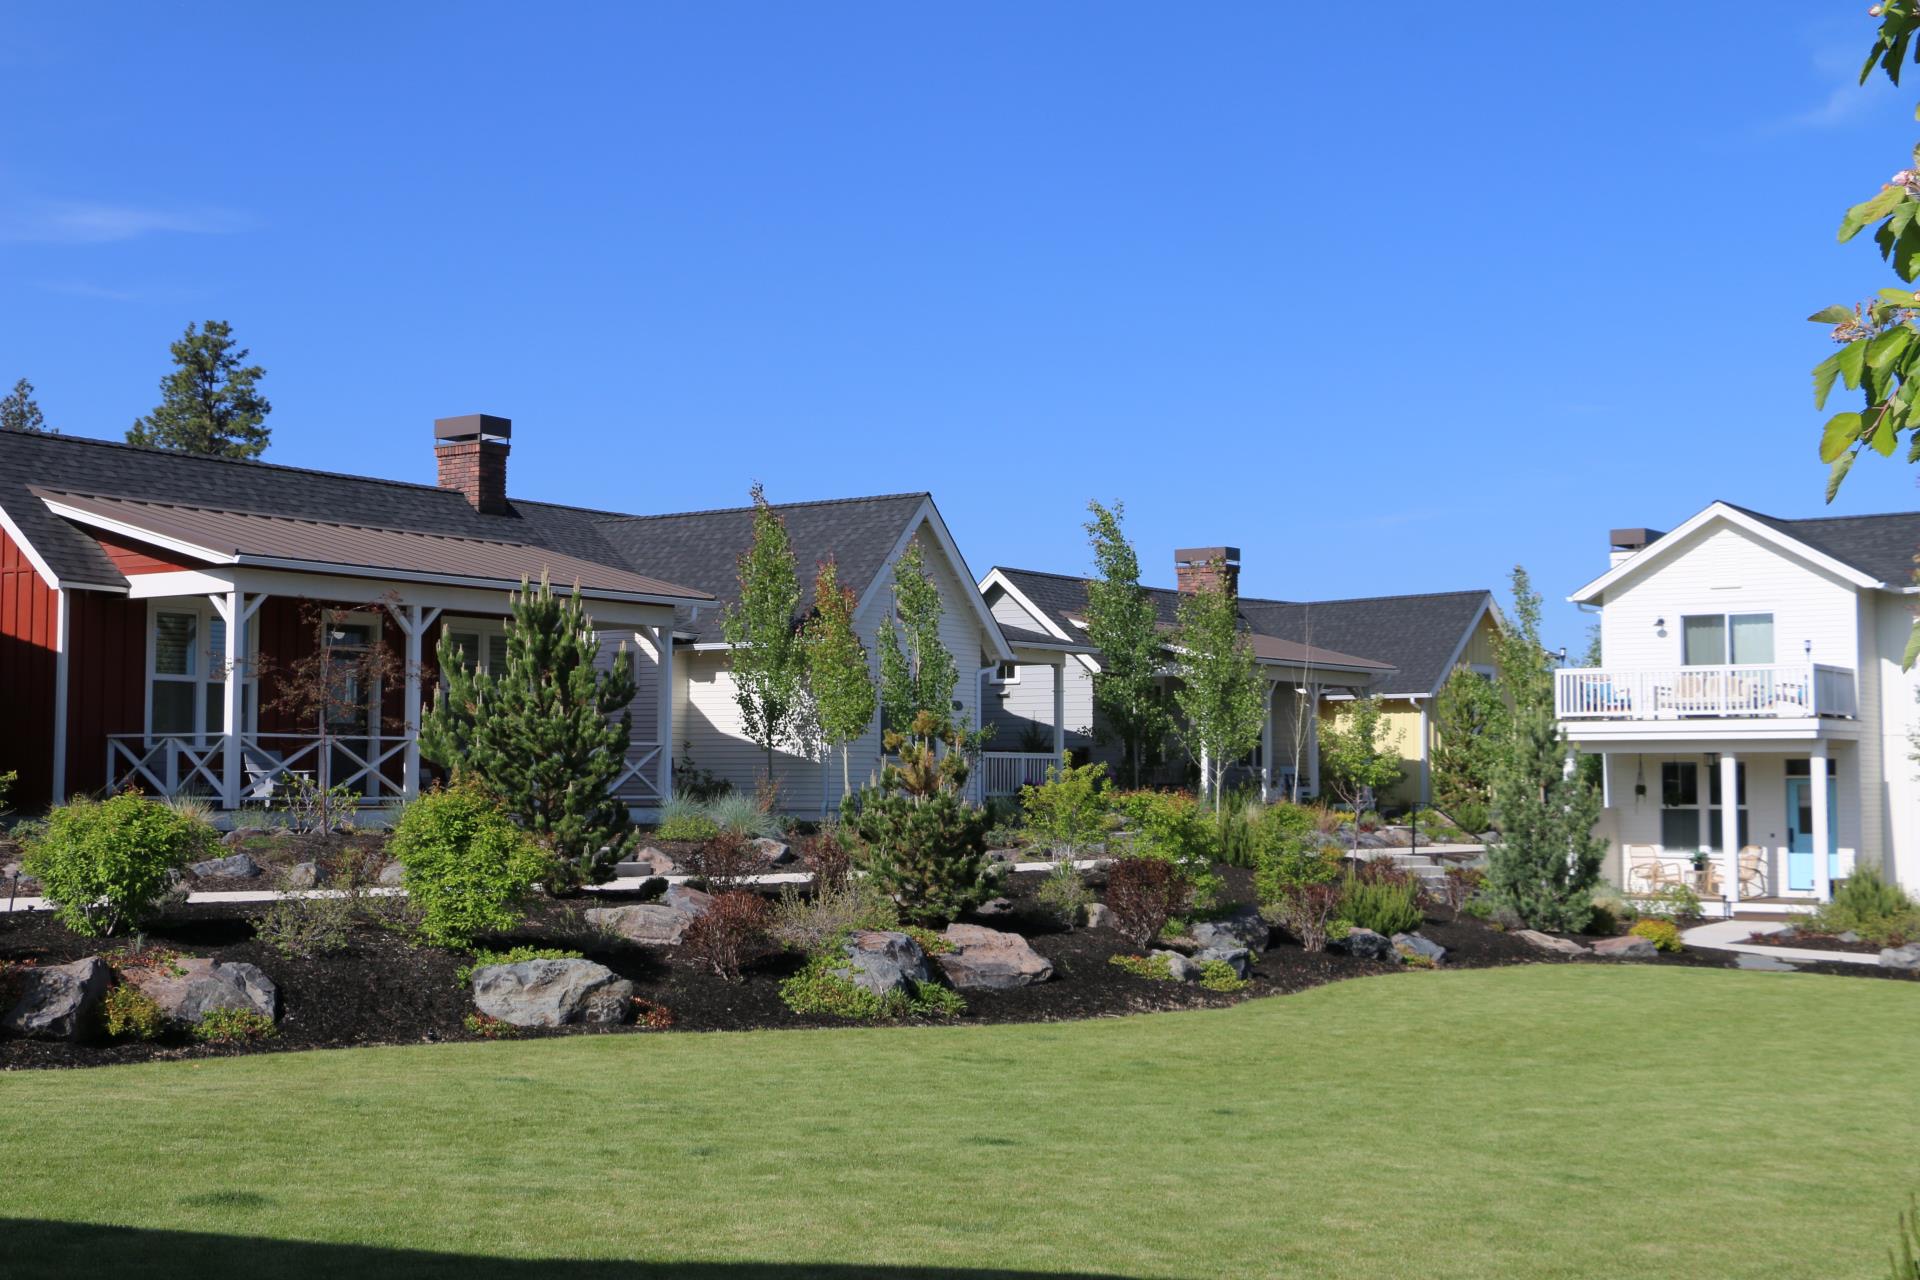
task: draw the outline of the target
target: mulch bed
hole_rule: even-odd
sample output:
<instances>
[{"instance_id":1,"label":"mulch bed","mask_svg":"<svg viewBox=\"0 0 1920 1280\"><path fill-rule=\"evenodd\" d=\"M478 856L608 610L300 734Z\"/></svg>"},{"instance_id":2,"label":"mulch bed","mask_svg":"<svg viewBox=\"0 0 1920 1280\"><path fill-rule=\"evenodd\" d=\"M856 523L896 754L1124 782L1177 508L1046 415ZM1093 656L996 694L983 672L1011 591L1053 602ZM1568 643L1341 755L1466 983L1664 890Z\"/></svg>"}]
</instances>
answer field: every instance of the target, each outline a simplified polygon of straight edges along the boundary
<instances>
[{"instance_id":1,"label":"mulch bed","mask_svg":"<svg viewBox=\"0 0 1920 1280\"><path fill-rule=\"evenodd\" d=\"M356 929L349 951L310 959L285 958L254 939L252 923L265 904L177 904L143 933L144 943L191 955L255 963L278 984L283 1014L277 1038L244 1046L204 1046L179 1031L158 1042L91 1044L0 1038L0 1069L94 1065L251 1052L477 1039L463 1024L473 1007L454 975L467 956L415 945L397 933L371 927ZM1287 994L1346 978L1400 972L1416 982L1419 974L1396 963L1359 960L1337 952L1308 953L1279 931L1251 971L1252 987L1235 994L1210 992L1196 985L1138 978L1108 963L1109 957L1135 950L1110 930L1062 930L1031 909L1031 893L1044 877L1021 873L1006 887L1015 911L976 922L1022 934L1055 968L1053 980L1012 991L967 991L964 1023L1048 1022L1229 1005L1250 998ZM613 942L585 927L584 910L638 899L627 893L591 893L569 900L538 902L523 925L488 946L536 945L577 950L635 982L639 995L672 1010L675 1030L700 1031L848 1025L835 1019L800 1017L779 1001L778 985L803 962L785 954L756 963L741 984L728 984L671 950ZM1550 956L1482 922L1435 906L1420 932L1448 949L1446 968L1474 968L1527 963L1617 963ZM54 964L129 946L131 939L86 939L66 931L48 912L0 916L0 960ZM1658 963L1729 968L1732 953L1688 951ZM1252 900L1251 876L1244 869L1222 868L1233 901ZM660 1034L640 1028L521 1032L520 1037L578 1034ZM1862 966L1803 966L1816 971L1851 972Z\"/></svg>"},{"instance_id":2,"label":"mulch bed","mask_svg":"<svg viewBox=\"0 0 1920 1280\"><path fill-rule=\"evenodd\" d=\"M1845 941L1834 935L1808 932L1789 932L1785 933L1756 933L1741 941L1746 944L1780 948L1796 948L1842 952L1877 956L1883 948L1881 944L1861 940Z\"/></svg>"}]
</instances>

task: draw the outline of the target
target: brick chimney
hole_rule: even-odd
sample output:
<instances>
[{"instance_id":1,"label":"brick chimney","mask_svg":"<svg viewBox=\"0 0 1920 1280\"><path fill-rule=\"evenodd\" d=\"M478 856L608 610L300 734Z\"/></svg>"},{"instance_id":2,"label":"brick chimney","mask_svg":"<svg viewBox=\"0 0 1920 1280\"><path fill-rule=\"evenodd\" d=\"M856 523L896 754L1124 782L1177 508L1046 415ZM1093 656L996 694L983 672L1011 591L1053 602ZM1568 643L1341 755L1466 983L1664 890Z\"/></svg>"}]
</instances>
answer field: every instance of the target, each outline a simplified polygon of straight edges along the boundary
<instances>
[{"instance_id":1,"label":"brick chimney","mask_svg":"<svg viewBox=\"0 0 1920 1280\"><path fill-rule=\"evenodd\" d=\"M435 420L437 487L461 492L478 512L498 515L511 514L506 492L506 467L512 423L509 419L486 414L472 414Z\"/></svg>"},{"instance_id":2,"label":"brick chimney","mask_svg":"<svg viewBox=\"0 0 1920 1280\"><path fill-rule=\"evenodd\" d=\"M1219 546L1215 547L1181 549L1174 551L1178 591L1183 595L1223 586L1229 596L1237 597L1241 553L1238 548Z\"/></svg>"}]
</instances>

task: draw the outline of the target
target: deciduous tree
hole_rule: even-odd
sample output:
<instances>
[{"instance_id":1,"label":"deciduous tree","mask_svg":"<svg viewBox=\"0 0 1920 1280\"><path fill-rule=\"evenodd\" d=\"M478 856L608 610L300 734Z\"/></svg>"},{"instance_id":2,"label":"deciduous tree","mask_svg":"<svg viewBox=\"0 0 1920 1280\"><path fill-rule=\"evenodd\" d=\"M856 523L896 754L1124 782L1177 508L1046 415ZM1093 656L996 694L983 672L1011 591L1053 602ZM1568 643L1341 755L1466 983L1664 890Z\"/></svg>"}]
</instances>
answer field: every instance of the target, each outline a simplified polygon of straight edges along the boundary
<instances>
[{"instance_id":1,"label":"deciduous tree","mask_svg":"<svg viewBox=\"0 0 1920 1280\"><path fill-rule=\"evenodd\" d=\"M917 543L911 543L894 564L894 610L882 625L880 640L881 662L881 705L884 727L895 734L908 735L923 712L931 715L935 724L944 727L953 724L953 695L959 679L958 664L939 636L943 607L937 585L927 574L923 555Z\"/></svg>"},{"instance_id":2,"label":"deciduous tree","mask_svg":"<svg viewBox=\"0 0 1920 1280\"><path fill-rule=\"evenodd\" d=\"M1402 765L1398 755L1378 742L1382 714L1377 699L1370 695L1353 700L1336 723L1322 729L1320 752L1322 778L1330 789L1343 802L1355 809L1354 839L1357 845L1359 811L1379 790L1399 780Z\"/></svg>"},{"instance_id":3,"label":"deciduous tree","mask_svg":"<svg viewBox=\"0 0 1920 1280\"><path fill-rule=\"evenodd\" d=\"M1240 628L1236 600L1216 574L1214 583L1182 597L1175 643L1175 668L1179 682L1173 697L1183 719L1178 730L1190 753L1203 767L1202 787L1219 809L1223 777L1231 762L1247 754L1261 739L1261 722L1266 709L1265 693L1248 634Z\"/></svg>"},{"instance_id":4,"label":"deciduous tree","mask_svg":"<svg viewBox=\"0 0 1920 1280\"><path fill-rule=\"evenodd\" d=\"M830 558L818 566L815 585L815 607L804 633L809 688L823 744L840 747L843 766L843 796L851 793L849 756L850 745L873 725L877 702L868 653L852 623L857 596L839 582L836 562Z\"/></svg>"},{"instance_id":5,"label":"deciduous tree","mask_svg":"<svg viewBox=\"0 0 1920 1280\"><path fill-rule=\"evenodd\" d=\"M1155 605L1140 584L1138 556L1122 532L1123 506L1117 502L1109 509L1095 500L1087 505L1091 516L1085 526L1094 554L1097 575L1087 585L1087 638L1099 653L1099 671L1091 678L1097 724L1122 744L1121 770L1131 786L1139 787L1143 770L1156 763L1171 722L1160 683L1165 637L1159 632Z\"/></svg>"},{"instance_id":6,"label":"deciduous tree","mask_svg":"<svg viewBox=\"0 0 1920 1280\"><path fill-rule=\"evenodd\" d=\"M766 785L775 786L775 752L781 744L795 742L806 719L806 652L797 617L800 595L795 559L783 518L767 503L762 486L753 485L752 541L737 561L739 596L722 610L721 623L743 730L764 752Z\"/></svg>"}]
</instances>

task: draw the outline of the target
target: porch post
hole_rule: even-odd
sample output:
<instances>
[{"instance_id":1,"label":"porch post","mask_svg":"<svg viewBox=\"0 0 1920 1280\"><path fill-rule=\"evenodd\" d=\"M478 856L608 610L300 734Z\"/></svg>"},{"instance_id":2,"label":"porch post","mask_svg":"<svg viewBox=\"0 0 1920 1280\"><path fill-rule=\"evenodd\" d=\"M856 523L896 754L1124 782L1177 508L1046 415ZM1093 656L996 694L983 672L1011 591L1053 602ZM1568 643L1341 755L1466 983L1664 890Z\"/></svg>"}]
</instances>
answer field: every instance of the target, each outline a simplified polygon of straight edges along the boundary
<instances>
[{"instance_id":1,"label":"porch post","mask_svg":"<svg viewBox=\"0 0 1920 1280\"><path fill-rule=\"evenodd\" d=\"M223 661L224 667L222 769L222 807L229 809L240 808L244 754L240 738L244 728L245 679L242 667L247 651L246 633L249 620L261 597L256 597L250 609L244 592L237 586L227 593L211 595L210 599L225 624Z\"/></svg>"},{"instance_id":2,"label":"porch post","mask_svg":"<svg viewBox=\"0 0 1920 1280\"><path fill-rule=\"evenodd\" d=\"M404 637L404 687L403 712L406 740L403 750L403 795L412 799L420 794L421 775L419 741L422 717L422 694L423 636L440 614L440 608L426 609L419 604L389 605L389 610Z\"/></svg>"},{"instance_id":3,"label":"porch post","mask_svg":"<svg viewBox=\"0 0 1920 1280\"><path fill-rule=\"evenodd\" d=\"M1723 752L1720 757L1721 807L1721 835L1724 889L1729 917L1739 900L1740 843L1739 838L1738 759L1734 754Z\"/></svg>"},{"instance_id":4,"label":"porch post","mask_svg":"<svg viewBox=\"0 0 1920 1280\"><path fill-rule=\"evenodd\" d=\"M1061 663L1051 668L1053 682L1052 699L1053 741L1053 755L1056 762L1061 759L1065 751L1064 707L1064 686L1068 659L1063 655Z\"/></svg>"},{"instance_id":5,"label":"porch post","mask_svg":"<svg viewBox=\"0 0 1920 1280\"><path fill-rule=\"evenodd\" d=\"M657 654L658 689L656 701L656 733L660 749L657 762L658 792L661 805L671 798L673 785L673 703L674 699L673 640L673 622L667 622L653 629Z\"/></svg>"},{"instance_id":6,"label":"porch post","mask_svg":"<svg viewBox=\"0 0 1920 1280\"><path fill-rule=\"evenodd\" d=\"M1830 747L1822 738L1814 743L1810 760L1809 785L1812 790L1811 797L1814 885L1816 901L1825 902L1831 900L1832 890L1829 860L1832 838L1830 827L1833 820L1829 805L1828 766Z\"/></svg>"},{"instance_id":7,"label":"porch post","mask_svg":"<svg viewBox=\"0 0 1920 1280\"><path fill-rule=\"evenodd\" d=\"M1269 680L1266 684L1262 729L1261 752L1261 800L1265 801L1271 798L1273 774L1272 766L1274 746L1273 718L1277 681Z\"/></svg>"},{"instance_id":8,"label":"porch post","mask_svg":"<svg viewBox=\"0 0 1920 1280\"><path fill-rule=\"evenodd\" d=\"M1318 728L1319 722L1318 710L1321 693L1321 685L1309 685L1309 699L1306 710L1308 718L1307 729L1308 776L1309 790L1317 801L1320 794L1320 769Z\"/></svg>"}]
</instances>

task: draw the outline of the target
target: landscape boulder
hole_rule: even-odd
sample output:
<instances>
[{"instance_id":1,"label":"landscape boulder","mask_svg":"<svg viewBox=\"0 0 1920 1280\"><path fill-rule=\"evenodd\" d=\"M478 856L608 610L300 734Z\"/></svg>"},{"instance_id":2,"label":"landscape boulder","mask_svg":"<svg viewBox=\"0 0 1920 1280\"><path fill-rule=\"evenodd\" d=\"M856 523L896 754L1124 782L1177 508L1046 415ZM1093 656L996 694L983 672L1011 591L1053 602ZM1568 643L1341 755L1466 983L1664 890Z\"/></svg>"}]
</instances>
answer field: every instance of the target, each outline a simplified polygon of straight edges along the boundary
<instances>
[{"instance_id":1,"label":"landscape boulder","mask_svg":"<svg viewBox=\"0 0 1920 1280\"><path fill-rule=\"evenodd\" d=\"M223 857L194 863L189 866L190 873L199 878L251 878L261 874L261 867L246 853L236 853Z\"/></svg>"},{"instance_id":2,"label":"landscape boulder","mask_svg":"<svg viewBox=\"0 0 1920 1280\"><path fill-rule=\"evenodd\" d=\"M911 995L913 984L929 981L932 976L925 953L910 935L890 930L857 930L848 935L843 944L848 963L832 970L833 974L882 997L896 993Z\"/></svg>"},{"instance_id":3,"label":"landscape boulder","mask_svg":"<svg viewBox=\"0 0 1920 1280\"><path fill-rule=\"evenodd\" d=\"M324 882L324 876L315 862L304 861L294 865L287 873L285 879L285 888L289 890L303 890L315 888Z\"/></svg>"},{"instance_id":4,"label":"landscape boulder","mask_svg":"<svg viewBox=\"0 0 1920 1280\"><path fill-rule=\"evenodd\" d=\"M1185 982L1197 982L1202 975L1200 965L1182 953L1169 950L1157 950L1150 952L1150 957L1165 957L1168 965L1171 977L1175 980Z\"/></svg>"},{"instance_id":5,"label":"landscape boulder","mask_svg":"<svg viewBox=\"0 0 1920 1280\"><path fill-rule=\"evenodd\" d=\"M239 847L245 844L250 834L245 828L236 828L221 834L220 843L223 847L234 848Z\"/></svg>"},{"instance_id":6,"label":"landscape boulder","mask_svg":"<svg viewBox=\"0 0 1920 1280\"><path fill-rule=\"evenodd\" d=\"M1356 926L1350 929L1346 937L1330 944L1343 950L1356 958L1370 960L1388 960L1396 955L1393 943L1390 939L1371 929Z\"/></svg>"},{"instance_id":7,"label":"landscape boulder","mask_svg":"<svg viewBox=\"0 0 1920 1280\"><path fill-rule=\"evenodd\" d=\"M257 1012L271 1019L278 1015L277 987L263 971L249 962L218 962L204 957L179 957L161 966L127 968L122 977L152 999L166 1018L189 1025L197 1024L208 1011L215 1009L237 1009Z\"/></svg>"},{"instance_id":8,"label":"landscape boulder","mask_svg":"<svg viewBox=\"0 0 1920 1280\"><path fill-rule=\"evenodd\" d=\"M768 867L781 867L798 860L796 856L787 843L774 839L762 837L752 841L752 845L764 865Z\"/></svg>"},{"instance_id":9,"label":"landscape boulder","mask_svg":"<svg viewBox=\"0 0 1920 1280\"><path fill-rule=\"evenodd\" d=\"M1401 848L1412 846L1412 834L1408 828L1398 826L1382 827L1377 834L1383 842L1386 847Z\"/></svg>"},{"instance_id":10,"label":"landscape boulder","mask_svg":"<svg viewBox=\"0 0 1920 1280\"><path fill-rule=\"evenodd\" d=\"M1228 964L1237 978L1246 978L1251 967L1251 952L1245 947L1228 942L1208 946L1194 954L1193 962L1203 967L1209 963L1218 961Z\"/></svg>"},{"instance_id":11,"label":"landscape boulder","mask_svg":"<svg viewBox=\"0 0 1920 1280\"><path fill-rule=\"evenodd\" d=\"M1588 948L1576 942L1531 929L1521 929L1513 931L1513 936L1542 951L1571 957L1589 954Z\"/></svg>"},{"instance_id":12,"label":"landscape boulder","mask_svg":"<svg viewBox=\"0 0 1920 1280\"><path fill-rule=\"evenodd\" d=\"M661 897L663 903L692 917L706 914L713 904L713 895L686 885L670 885Z\"/></svg>"},{"instance_id":13,"label":"landscape boulder","mask_svg":"<svg viewBox=\"0 0 1920 1280\"><path fill-rule=\"evenodd\" d=\"M390 861L382 866L377 876L377 884L384 886L398 886L404 883L404 867L399 861Z\"/></svg>"},{"instance_id":14,"label":"landscape boulder","mask_svg":"<svg viewBox=\"0 0 1920 1280\"><path fill-rule=\"evenodd\" d=\"M1920 944L1909 944L1901 947L1882 949L1879 954L1879 964L1883 967L1905 970L1920 969Z\"/></svg>"},{"instance_id":15,"label":"landscape boulder","mask_svg":"<svg viewBox=\"0 0 1920 1280\"><path fill-rule=\"evenodd\" d=\"M591 908L583 914L589 928L644 945L676 945L680 943L686 929L695 918L694 914L663 902L647 902L607 908Z\"/></svg>"},{"instance_id":16,"label":"landscape boulder","mask_svg":"<svg viewBox=\"0 0 1920 1280\"><path fill-rule=\"evenodd\" d=\"M66 964L28 968L18 973L18 997L0 1021L0 1027L13 1034L53 1039L76 1040L85 1037L97 1024L99 1004L107 989L110 973L108 965L94 956Z\"/></svg>"},{"instance_id":17,"label":"landscape boulder","mask_svg":"<svg viewBox=\"0 0 1920 1280\"><path fill-rule=\"evenodd\" d=\"M1258 952L1265 950L1270 939L1271 927L1255 906L1243 905L1226 917L1200 922L1188 931L1196 944L1203 948L1218 946L1237 946Z\"/></svg>"},{"instance_id":18,"label":"landscape boulder","mask_svg":"<svg viewBox=\"0 0 1920 1280\"><path fill-rule=\"evenodd\" d=\"M472 976L473 1001L482 1014L517 1026L550 1027L573 1025L608 1025L626 1022L632 1016L634 985L598 963L582 959L541 959L479 968Z\"/></svg>"},{"instance_id":19,"label":"landscape boulder","mask_svg":"<svg viewBox=\"0 0 1920 1280\"><path fill-rule=\"evenodd\" d=\"M943 935L954 950L934 957L950 982L957 989L1006 990L1045 981L1053 975L1053 964L1035 952L1021 935L974 925L956 923L948 926Z\"/></svg>"},{"instance_id":20,"label":"landscape boulder","mask_svg":"<svg viewBox=\"0 0 1920 1280\"><path fill-rule=\"evenodd\" d=\"M679 868L672 858L657 848L650 846L642 849L616 864L616 875L623 877L667 876L679 874Z\"/></svg>"},{"instance_id":21,"label":"landscape boulder","mask_svg":"<svg viewBox=\"0 0 1920 1280\"><path fill-rule=\"evenodd\" d=\"M1113 914L1110 908L1104 903L1095 902L1088 905L1085 909L1085 925L1089 928L1108 928L1112 926L1113 920Z\"/></svg>"},{"instance_id":22,"label":"landscape boulder","mask_svg":"<svg viewBox=\"0 0 1920 1280\"><path fill-rule=\"evenodd\" d=\"M1444 947L1416 933L1396 933L1391 940L1395 951L1403 957L1416 955L1423 956L1435 964L1439 964L1444 958L1446 951Z\"/></svg>"},{"instance_id":23,"label":"landscape boulder","mask_svg":"<svg viewBox=\"0 0 1920 1280\"><path fill-rule=\"evenodd\" d=\"M1084 860L1088 864L1079 868L1083 883L1091 887L1101 887L1107 885L1114 858L1103 856Z\"/></svg>"},{"instance_id":24,"label":"landscape boulder","mask_svg":"<svg viewBox=\"0 0 1920 1280\"><path fill-rule=\"evenodd\" d=\"M1657 957L1657 949L1650 939L1634 935L1622 935L1597 940L1592 948L1595 955L1612 958L1653 959Z\"/></svg>"},{"instance_id":25,"label":"landscape boulder","mask_svg":"<svg viewBox=\"0 0 1920 1280\"><path fill-rule=\"evenodd\" d=\"M1005 897L995 897L984 902L975 908L973 913L978 916L991 918L1012 915L1015 906L1011 900Z\"/></svg>"}]
</instances>

